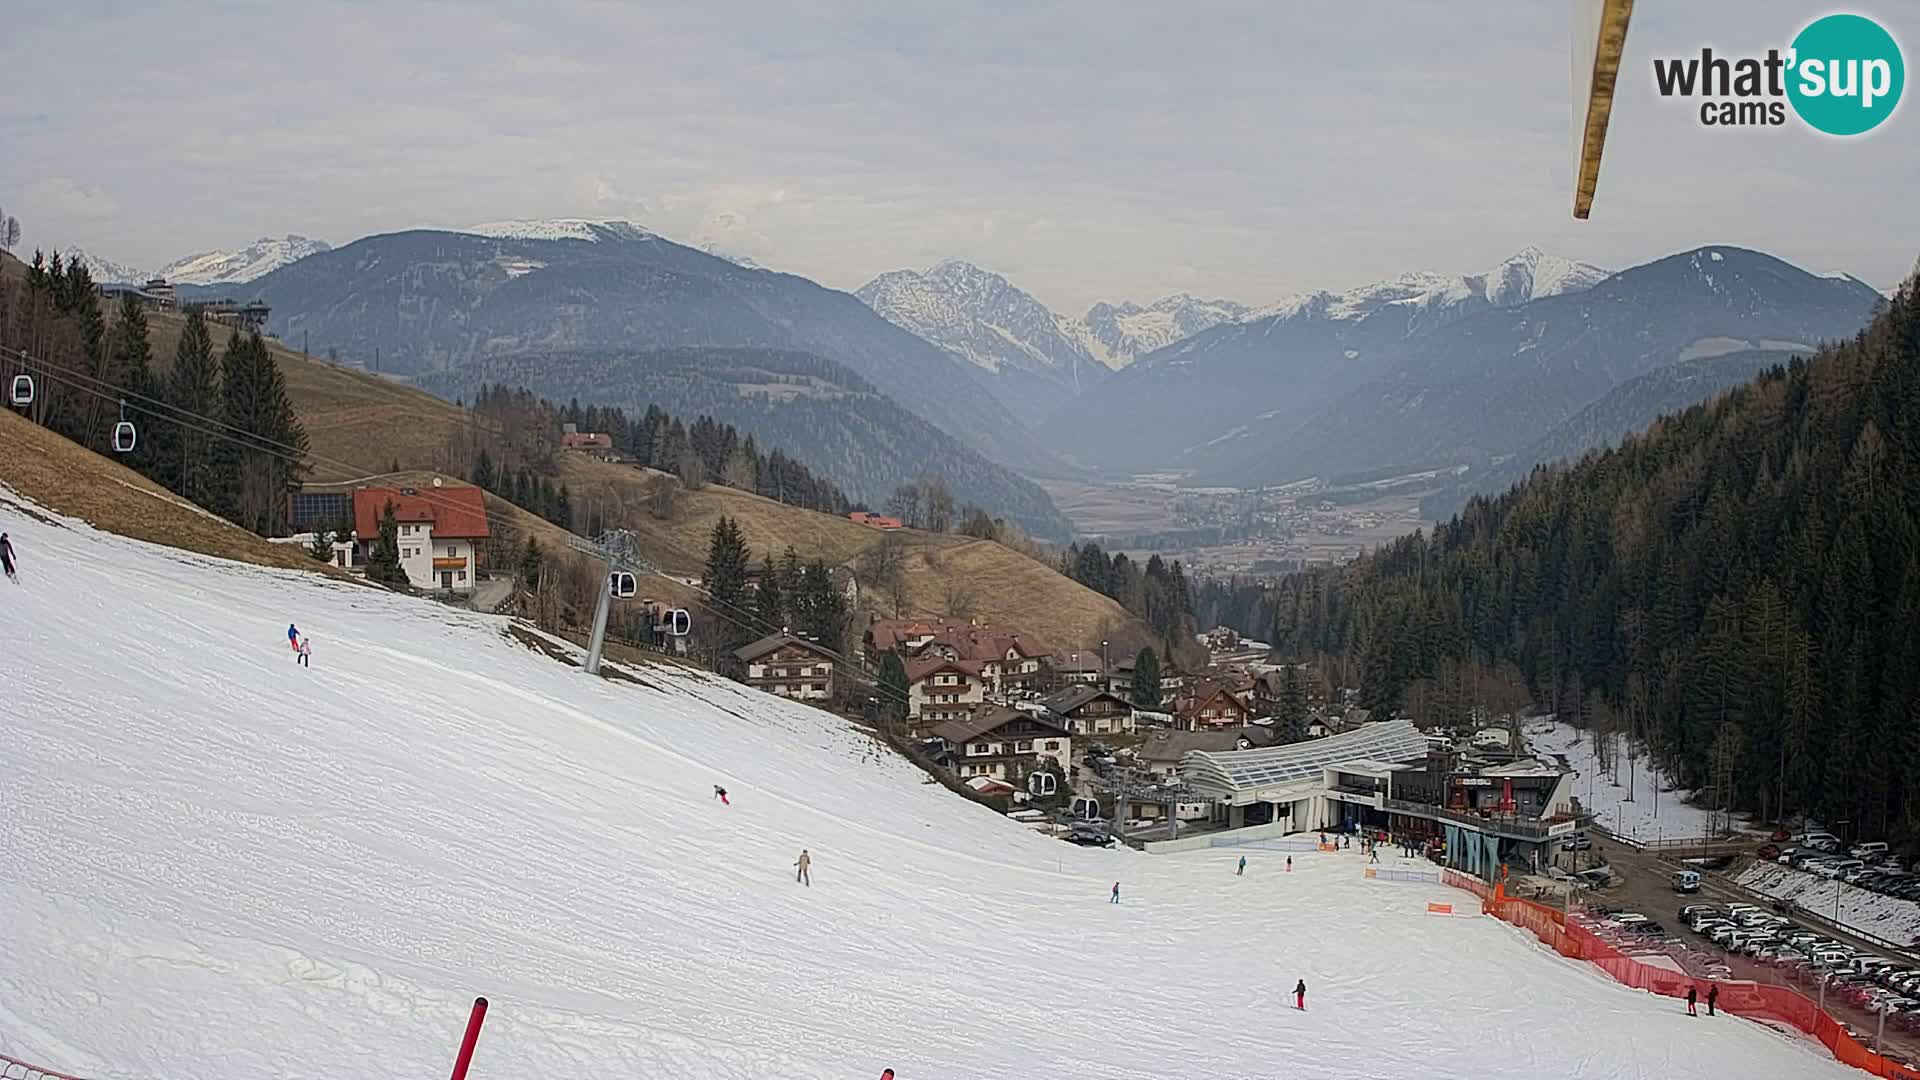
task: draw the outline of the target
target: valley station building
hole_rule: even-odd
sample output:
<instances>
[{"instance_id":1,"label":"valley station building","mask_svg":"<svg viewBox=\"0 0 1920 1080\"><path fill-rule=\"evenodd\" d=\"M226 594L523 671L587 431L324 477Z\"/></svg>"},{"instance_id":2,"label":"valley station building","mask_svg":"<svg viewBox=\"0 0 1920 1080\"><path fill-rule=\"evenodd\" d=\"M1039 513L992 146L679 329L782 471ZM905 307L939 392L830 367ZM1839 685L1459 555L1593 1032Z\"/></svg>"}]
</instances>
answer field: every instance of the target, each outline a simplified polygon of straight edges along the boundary
<instances>
[{"instance_id":1,"label":"valley station building","mask_svg":"<svg viewBox=\"0 0 1920 1080\"><path fill-rule=\"evenodd\" d=\"M1412 722L1401 720L1366 725L1339 735L1277 747L1231 751L1189 751L1181 761L1181 775L1195 793L1213 801L1212 820L1231 829L1276 824L1283 834L1325 831L1382 831L1423 842L1442 841L1446 865L1492 880L1503 863L1515 871L1539 871L1551 864L1551 846L1577 829L1573 813L1573 772L1531 759L1481 766L1450 750L1435 749Z\"/></svg>"}]
</instances>

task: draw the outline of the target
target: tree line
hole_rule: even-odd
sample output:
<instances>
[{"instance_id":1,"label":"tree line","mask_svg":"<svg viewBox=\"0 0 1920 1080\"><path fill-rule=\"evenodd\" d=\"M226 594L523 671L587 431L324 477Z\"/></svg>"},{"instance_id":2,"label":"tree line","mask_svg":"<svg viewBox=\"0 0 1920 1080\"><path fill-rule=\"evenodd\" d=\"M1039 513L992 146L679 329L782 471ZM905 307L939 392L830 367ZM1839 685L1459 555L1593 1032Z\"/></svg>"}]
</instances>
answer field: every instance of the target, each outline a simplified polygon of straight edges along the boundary
<instances>
[{"instance_id":1,"label":"tree line","mask_svg":"<svg viewBox=\"0 0 1920 1080\"><path fill-rule=\"evenodd\" d=\"M1624 733L1687 787L1704 788L1714 801L1776 820L1807 813L1875 832L1920 833L1920 422L1920 295L1911 279L1858 336L1781 366L1709 403L1657 421L1648 431L1566 468L1541 468L1504 497L1478 498L1431 536L1414 534L1337 570L1293 576L1255 596L1229 596L1220 602L1270 630L1282 650L1342 652L1357 666L1364 705L1404 710L1411 686L1515 669L1535 698L1575 724Z\"/></svg>"},{"instance_id":2,"label":"tree line","mask_svg":"<svg viewBox=\"0 0 1920 1080\"><path fill-rule=\"evenodd\" d=\"M106 453L191 502L264 536L288 532L289 495L300 486L308 444L275 358L261 335L232 330L218 355L203 311L189 304L170 364L157 371L146 308L135 296L123 295L109 324L90 273L82 262L36 253L20 283L0 277L0 375L32 375L36 392L26 414L31 420L97 452ZM123 420L133 425L133 448L124 454L115 450L115 430Z\"/></svg>"},{"instance_id":3,"label":"tree line","mask_svg":"<svg viewBox=\"0 0 1920 1080\"><path fill-rule=\"evenodd\" d=\"M1179 559L1168 562L1155 553L1142 565L1120 551L1108 556L1098 543L1070 544L1059 556L1055 567L1065 576L1112 599L1148 625L1162 643L1163 650L1174 655L1189 648L1196 632L1193 601L1193 588Z\"/></svg>"},{"instance_id":4,"label":"tree line","mask_svg":"<svg viewBox=\"0 0 1920 1080\"><path fill-rule=\"evenodd\" d=\"M462 426L450 437L448 467L500 496L564 528L572 528L577 508L565 486L552 483L559 473L563 426L571 422L579 432L607 434L616 450L638 464L677 476L686 490L698 490L711 481L801 508L836 514L847 512L849 503L837 487L777 449L764 453L752 437L702 414L689 424L654 405L638 416L613 406L582 406L577 399L560 406L525 389L500 383L483 385L466 408L482 423ZM581 521L585 532L599 532L603 521ZM654 508L660 516L671 517L671 493L667 506Z\"/></svg>"},{"instance_id":5,"label":"tree line","mask_svg":"<svg viewBox=\"0 0 1920 1080\"><path fill-rule=\"evenodd\" d=\"M752 554L735 519L723 515L712 529L702 587L709 599L708 637L719 656L730 660L733 651L756 639L783 630L808 639L838 653L845 649L852 609L821 558L804 563L791 545L777 562L770 550L758 568L752 564Z\"/></svg>"}]
</instances>

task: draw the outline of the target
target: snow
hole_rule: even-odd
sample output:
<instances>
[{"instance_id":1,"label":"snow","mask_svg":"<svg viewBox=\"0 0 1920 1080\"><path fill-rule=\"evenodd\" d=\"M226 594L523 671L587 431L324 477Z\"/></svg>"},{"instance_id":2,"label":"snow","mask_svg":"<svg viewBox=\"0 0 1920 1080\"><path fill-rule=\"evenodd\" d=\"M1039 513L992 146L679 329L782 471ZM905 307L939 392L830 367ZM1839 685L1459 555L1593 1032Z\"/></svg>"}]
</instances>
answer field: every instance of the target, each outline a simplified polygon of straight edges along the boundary
<instances>
[{"instance_id":1,"label":"snow","mask_svg":"<svg viewBox=\"0 0 1920 1080\"><path fill-rule=\"evenodd\" d=\"M1594 812L1598 823L1615 835L1646 841L1702 837L1711 834L1710 811L1685 800L1693 793L1676 790L1667 779L1661 776L1657 816L1653 786L1656 775L1643 752L1637 760L1632 784L1634 800L1627 802L1629 773L1625 758L1626 739L1622 737L1618 743L1621 759L1618 782L1608 779L1597 767L1592 734L1557 720L1528 721L1522 730L1532 754L1549 759L1560 758L1578 774L1573 793L1583 807ZM1736 814L1733 824L1736 828L1748 823Z\"/></svg>"},{"instance_id":2,"label":"snow","mask_svg":"<svg viewBox=\"0 0 1920 1080\"><path fill-rule=\"evenodd\" d=\"M580 240L595 242L610 237L633 239L651 235L648 231L633 222L622 220L599 221L571 218L521 219L476 224L456 231L495 238L531 240Z\"/></svg>"},{"instance_id":3,"label":"snow","mask_svg":"<svg viewBox=\"0 0 1920 1080\"><path fill-rule=\"evenodd\" d=\"M1769 897L1794 901L1815 915L1834 921L1837 912L1839 925L1907 947L1920 945L1920 904L1884 895L1774 863L1757 861L1742 871L1736 881Z\"/></svg>"},{"instance_id":4,"label":"snow","mask_svg":"<svg viewBox=\"0 0 1920 1080\"><path fill-rule=\"evenodd\" d=\"M281 238L263 237L240 250L203 252L176 260L159 269L158 275L175 284L205 285L248 282L307 256L332 250L326 242L290 234Z\"/></svg>"},{"instance_id":5,"label":"snow","mask_svg":"<svg viewBox=\"0 0 1920 1080\"><path fill-rule=\"evenodd\" d=\"M1444 310L1479 301L1499 307L1515 306L1532 300L1587 289L1609 276L1604 269L1545 253L1536 247L1528 247L1484 274L1453 275L1417 271L1339 292L1315 291L1291 295L1251 313L1245 320L1312 318L1347 321L1360 319L1383 307L1393 305Z\"/></svg>"},{"instance_id":6,"label":"snow","mask_svg":"<svg viewBox=\"0 0 1920 1080\"><path fill-rule=\"evenodd\" d=\"M1173 1076L1579 1076L1604 1080L1677 1075L1852 1077L1821 1051L1756 1024L1691 1020L1671 1001L1622 988L1492 918L1429 918L1427 901L1461 903L1466 894L1438 886L1363 881L1358 853L1295 853L1291 875L1278 854L1253 851L1241 878L1231 849L1162 856L1073 848L958 798L832 716L699 675L640 668L647 685L591 678L510 641L504 621L309 575L236 565L22 515L0 500L0 522L19 550L22 585L0 584L7 664L0 736L0 1051L88 1077L427 1076L447 1070L473 995L491 1000L473 1079L552 1075L838 1080L894 1068L902 1080L1025 1075L1137 1080ZM290 620L315 640L311 671L292 664L283 640ZM803 846L812 852L813 887L796 886L791 865ZM1281 1004L1297 977L1309 984L1309 1012Z\"/></svg>"},{"instance_id":7,"label":"snow","mask_svg":"<svg viewBox=\"0 0 1920 1080\"><path fill-rule=\"evenodd\" d=\"M1724 261L1724 257L1722 253L1718 251L1711 251L1709 254L1711 261L1718 262Z\"/></svg>"},{"instance_id":8,"label":"snow","mask_svg":"<svg viewBox=\"0 0 1920 1080\"><path fill-rule=\"evenodd\" d=\"M85 265L96 284L143 284L153 275L130 265L98 257L76 246L69 246L59 251L63 259L69 262L77 258Z\"/></svg>"}]
</instances>

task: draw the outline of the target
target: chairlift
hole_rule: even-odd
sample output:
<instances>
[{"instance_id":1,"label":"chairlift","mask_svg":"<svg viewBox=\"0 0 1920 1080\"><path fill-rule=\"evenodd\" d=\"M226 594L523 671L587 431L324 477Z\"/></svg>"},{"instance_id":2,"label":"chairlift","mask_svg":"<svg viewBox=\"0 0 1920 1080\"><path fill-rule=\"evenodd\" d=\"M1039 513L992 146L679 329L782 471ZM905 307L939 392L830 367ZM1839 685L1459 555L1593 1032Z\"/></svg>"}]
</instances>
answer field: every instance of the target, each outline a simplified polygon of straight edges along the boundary
<instances>
[{"instance_id":1,"label":"chairlift","mask_svg":"<svg viewBox=\"0 0 1920 1080\"><path fill-rule=\"evenodd\" d=\"M613 597L623 599L634 597L637 593L637 580L634 574L624 571L618 571L610 574L609 581L610 592Z\"/></svg>"},{"instance_id":2,"label":"chairlift","mask_svg":"<svg viewBox=\"0 0 1920 1080\"><path fill-rule=\"evenodd\" d=\"M25 407L31 405L34 395L34 385L31 375L22 373L14 376L12 382L10 396L10 402L15 407Z\"/></svg>"}]
</instances>

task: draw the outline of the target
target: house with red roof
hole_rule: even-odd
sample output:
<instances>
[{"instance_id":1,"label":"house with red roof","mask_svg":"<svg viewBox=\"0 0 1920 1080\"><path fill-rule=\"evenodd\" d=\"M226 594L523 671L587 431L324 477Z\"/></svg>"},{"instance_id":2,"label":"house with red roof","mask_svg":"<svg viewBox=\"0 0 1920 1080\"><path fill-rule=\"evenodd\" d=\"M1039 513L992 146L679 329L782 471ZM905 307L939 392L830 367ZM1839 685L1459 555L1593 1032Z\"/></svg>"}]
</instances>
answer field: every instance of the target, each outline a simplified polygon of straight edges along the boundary
<instances>
[{"instance_id":1,"label":"house with red roof","mask_svg":"<svg viewBox=\"0 0 1920 1080\"><path fill-rule=\"evenodd\" d=\"M428 490L363 487L353 491L356 559L364 565L378 539L380 524L388 506L392 507L402 568L415 588L466 593L474 589L477 570L476 543L489 537L490 531L482 491L475 486L429 488Z\"/></svg>"},{"instance_id":2,"label":"house with red roof","mask_svg":"<svg viewBox=\"0 0 1920 1080\"><path fill-rule=\"evenodd\" d=\"M984 701L988 686L979 662L947 659L938 655L906 660L904 665L908 684L908 718L916 729L967 717Z\"/></svg>"}]
</instances>

